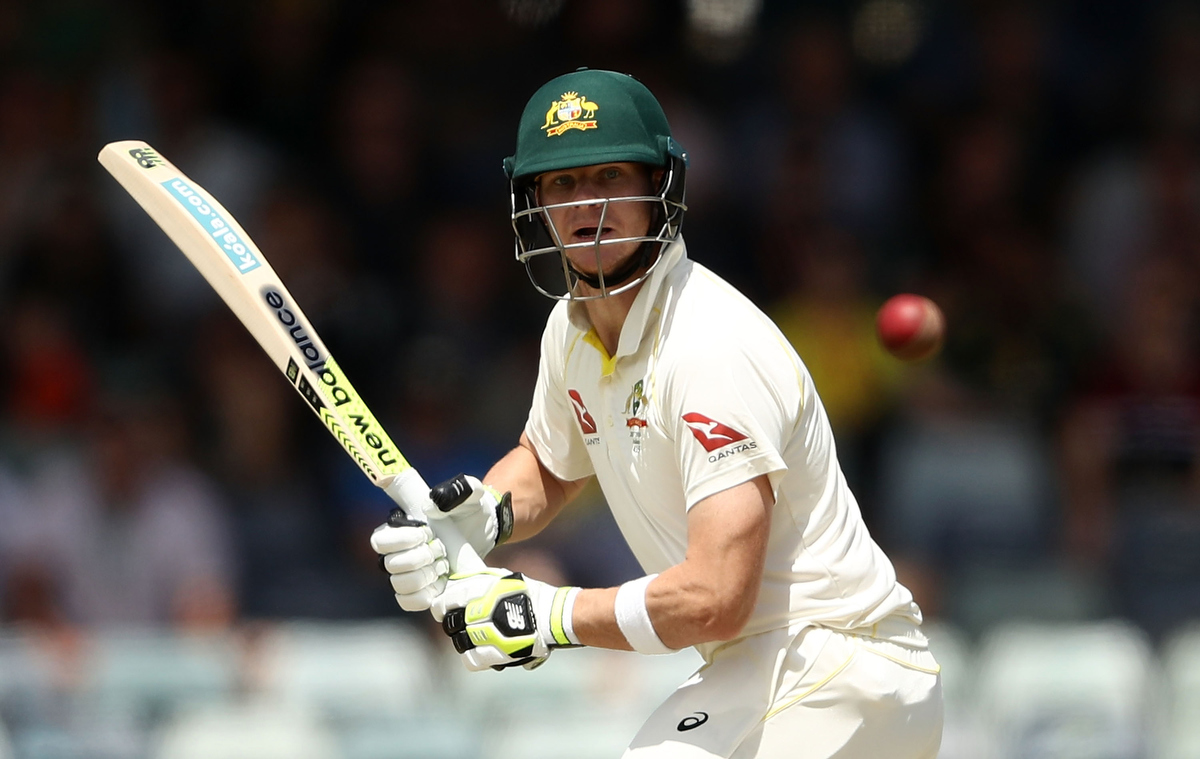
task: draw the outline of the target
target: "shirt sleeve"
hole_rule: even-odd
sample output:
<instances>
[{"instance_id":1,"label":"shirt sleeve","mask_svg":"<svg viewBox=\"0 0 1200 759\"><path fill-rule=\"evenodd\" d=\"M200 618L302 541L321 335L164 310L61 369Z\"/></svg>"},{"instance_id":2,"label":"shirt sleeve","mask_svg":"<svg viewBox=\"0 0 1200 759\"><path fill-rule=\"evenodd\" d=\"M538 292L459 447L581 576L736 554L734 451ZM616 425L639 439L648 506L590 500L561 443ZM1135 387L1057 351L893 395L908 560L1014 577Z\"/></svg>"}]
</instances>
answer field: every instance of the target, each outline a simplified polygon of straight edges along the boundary
<instances>
[{"instance_id":1,"label":"shirt sleeve","mask_svg":"<svg viewBox=\"0 0 1200 759\"><path fill-rule=\"evenodd\" d=\"M576 419L576 414L565 384L567 347L565 343L571 331L564 310L554 309L542 337L539 371L531 408L524 432L533 445L539 460L555 477L565 481L579 480L595 473Z\"/></svg>"},{"instance_id":2,"label":"shirt sleeve","mask_svg":"<svg viewBox=\"0 0 1200 759\"><path fill-rule=\"evenodd\" d=\"M733 340L723 356L711 348L690 351L667 372L667 386L662 410L664 427L673 433L674 450L682 480L687 510L711 495L767 474L774 493L787 467L783 454L796 429L801 409L801 374L781 346L760 347Z\"/></svg>"}]
</instances>

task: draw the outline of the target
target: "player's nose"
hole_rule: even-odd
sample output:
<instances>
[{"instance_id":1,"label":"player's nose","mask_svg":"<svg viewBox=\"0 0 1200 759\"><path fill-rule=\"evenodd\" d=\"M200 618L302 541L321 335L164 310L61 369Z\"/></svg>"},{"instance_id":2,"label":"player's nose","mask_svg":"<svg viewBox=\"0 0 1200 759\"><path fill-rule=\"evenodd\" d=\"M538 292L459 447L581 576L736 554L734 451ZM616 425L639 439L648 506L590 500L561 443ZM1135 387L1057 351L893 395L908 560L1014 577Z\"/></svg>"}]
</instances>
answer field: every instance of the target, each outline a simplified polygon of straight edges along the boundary
<instances>
[{"instance_id":1,"label":"player's nose","mask_svg":"<svg viewBox=\"0 0 1200 759\"><path fill-rule=\"evenodd\" d=\"M598 183L589 178L585 178L577 184L576 201L601 200L605 198Z\"/></svg>"}]
</instances>

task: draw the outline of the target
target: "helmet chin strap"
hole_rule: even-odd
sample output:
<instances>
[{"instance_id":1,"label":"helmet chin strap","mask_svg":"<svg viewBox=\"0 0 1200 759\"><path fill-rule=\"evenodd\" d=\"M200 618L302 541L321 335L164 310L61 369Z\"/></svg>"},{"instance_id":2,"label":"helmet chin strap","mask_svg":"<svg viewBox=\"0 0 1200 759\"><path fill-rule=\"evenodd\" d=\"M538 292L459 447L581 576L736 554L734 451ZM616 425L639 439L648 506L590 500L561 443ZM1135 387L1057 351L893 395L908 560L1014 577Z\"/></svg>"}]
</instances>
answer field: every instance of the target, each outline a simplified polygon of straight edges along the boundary
<instances>
[{"instance_id":1,"label":"helmet chin strap","mask_svg":"<svg viewBox=\"0 0 1200 759\"><path fill-rule=\"evenodd\" d=\"M638 270L648 265L659 243L652 241L644 241L639 247L638 253L630 258L627 263L613 274L605 276L603 286L605 290L621 286L632 278ZM577 269L567 258L567 265L570 271L576 276L594 289L602 289L602 285L598 275L589 275Z\"/></svg>"}]
</instances>

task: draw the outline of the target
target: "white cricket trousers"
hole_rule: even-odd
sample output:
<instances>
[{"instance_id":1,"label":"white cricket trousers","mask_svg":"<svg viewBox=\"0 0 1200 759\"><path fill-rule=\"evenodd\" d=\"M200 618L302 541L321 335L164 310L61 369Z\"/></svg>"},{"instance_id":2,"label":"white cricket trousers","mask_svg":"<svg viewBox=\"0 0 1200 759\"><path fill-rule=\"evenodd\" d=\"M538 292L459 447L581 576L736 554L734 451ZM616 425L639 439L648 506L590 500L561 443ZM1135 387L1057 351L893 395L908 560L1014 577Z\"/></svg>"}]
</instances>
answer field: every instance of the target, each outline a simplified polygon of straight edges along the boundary
<instances>
[{"instance_id":1,"label":"white cricket trousers","mask_svg":"<svg viewBox=\"0 0 1200 759\"><path fill-rule=\"evenodd\" d=\"M819 627L772 631L736 641L714 652L712 660L675 691L648 719L623 756L629 759L935 759L940 747L943 717L940 669L918 627L907 620L889 619L872 628L845 632Z\"/></svg>"}]
</instances>

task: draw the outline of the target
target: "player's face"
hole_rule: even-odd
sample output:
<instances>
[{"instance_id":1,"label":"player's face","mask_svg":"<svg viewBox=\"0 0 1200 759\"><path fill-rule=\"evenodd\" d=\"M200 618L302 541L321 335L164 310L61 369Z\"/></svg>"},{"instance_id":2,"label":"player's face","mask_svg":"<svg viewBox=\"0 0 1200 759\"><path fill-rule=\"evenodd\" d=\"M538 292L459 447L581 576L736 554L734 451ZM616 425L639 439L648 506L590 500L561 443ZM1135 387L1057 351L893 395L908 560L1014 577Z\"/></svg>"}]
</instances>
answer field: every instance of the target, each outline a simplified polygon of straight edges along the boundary
<instances>
[{"instance_id":1,"label":"player's face","mask_svg":"<svg viewBox=\"0 0 1200 759\"><path fill-rule=\"evenodd\" d=\"M649 202L619 202L604 204L605 199L651 195L654 178L649 167L639 163L618 162L548 172L537 177L538 203L547 206L593 200L598 202L549 209L551 220L564 245L590 243L600 240L642 236L647 235L655 206ZM572 248L568 253L572 265L579 271L592 276L597 274L598 259L606 274L617 271L637 250L640 242Z\"/></svg>"}]
</instances>

